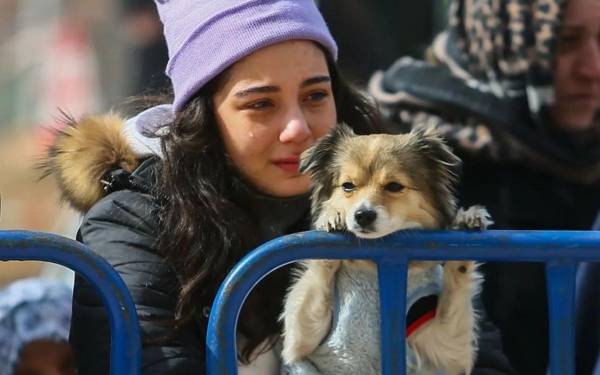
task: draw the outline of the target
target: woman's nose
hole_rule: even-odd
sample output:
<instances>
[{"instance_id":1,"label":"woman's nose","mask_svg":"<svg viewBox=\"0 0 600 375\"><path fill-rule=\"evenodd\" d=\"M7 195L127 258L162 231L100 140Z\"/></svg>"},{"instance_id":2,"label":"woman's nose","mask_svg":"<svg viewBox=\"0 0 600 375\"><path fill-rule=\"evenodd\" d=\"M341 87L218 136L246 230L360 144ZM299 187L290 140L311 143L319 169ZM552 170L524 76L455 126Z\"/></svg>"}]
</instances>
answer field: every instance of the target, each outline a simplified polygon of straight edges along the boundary
<instances>
[{"instance_id":1,"label":"woman's nose","mask_svg":"<svg viewBox=\"0 0 600 375\"><path fill-rule=\"evenodd\" d=\"M305 141L311 137L312 133L306 118L303 112L299 109L291 112L287 117L285 121L285 125L280 135L280 142L285 143L293 142L294 143L301 143Z\"/></svg>"},{"instance_id":2,"label":"woman's nose","mask_svg":"<svg viewBox=\"0 0 600 375\"><path fill-rule=\"evenodd\" d=\"M580 55L578 67L577 71L582 78L594 80L600 80L600 45L597 40L591 40L586 44L584 52Z\"/></svg>"}]
</instances>

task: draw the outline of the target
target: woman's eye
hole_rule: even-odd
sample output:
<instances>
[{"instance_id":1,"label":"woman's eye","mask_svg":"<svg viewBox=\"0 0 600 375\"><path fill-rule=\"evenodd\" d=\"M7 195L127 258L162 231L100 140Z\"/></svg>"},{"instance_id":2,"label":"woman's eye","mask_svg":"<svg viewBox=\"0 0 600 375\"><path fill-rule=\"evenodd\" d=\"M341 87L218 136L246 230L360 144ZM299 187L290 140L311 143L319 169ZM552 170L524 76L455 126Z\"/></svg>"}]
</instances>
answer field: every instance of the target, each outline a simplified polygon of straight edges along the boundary
<instances>
[{"instance_id":1,"label":"woman's eye","mask_svg":"<svg viewBox=\"0 0 600 375\"><path fill-rule=\"evenodd\" d=\"M324 92L315 92L308 95L307 100L310 102L320 102L324 100L328 95L328 93Z\"/></svg>"},{"instance_id":2,"label":"woman's eye","mask_svg":"<svg viewBox=\"0 0 600 375\"><path fill-rule=\"evenodd\" d=\"M563 35L560 37L560 41L565 43L574 42L578 39L577 35Z\"/></svg>"},{"instance_id":3,"label":"woman's eye","mask_svg":"<svg viewBox=\"0 0 600 375\"><path fill-rule=\"evenodd\" d=\"M341 185L341 186L345 193L346 192L351 192L355 190L356 188L356 187L353 183L349 182L346 182Z\"/></svg>"},{"instance_id":4,"label":"woman's eye","mask_svg":"<svg viewBox=\"0 0 600 375\"><path fill-rule=\"evenodd\" d=\"M267 100L260 100L247 104L245 107L249 109L258 110L268 108L273 106L273 104L271 101Z\"/></svg>"},{"instance_id":5,"label":"woman's eye","mask_svg":"<svg viewBox=\"0 0 600 375\"><path fill-rule=\"evenodd\" d=\"M386 184L384 188L386 191L391 192L399 192L403 190L405 188L402 184L394 182L389 182L391 183Z\"/></svg>"},{"instance_id":6,"label":"woman's eye","mask_svg":"<svg viewBox=\"0 0 600 375\"><path fill-rule=\"evenodd\" d=\"M559 49L560 52L568 51L572 50L577 47L581 40L580 35L576 34L567 34L560 36Z\"/></svg>"}]
</instances>

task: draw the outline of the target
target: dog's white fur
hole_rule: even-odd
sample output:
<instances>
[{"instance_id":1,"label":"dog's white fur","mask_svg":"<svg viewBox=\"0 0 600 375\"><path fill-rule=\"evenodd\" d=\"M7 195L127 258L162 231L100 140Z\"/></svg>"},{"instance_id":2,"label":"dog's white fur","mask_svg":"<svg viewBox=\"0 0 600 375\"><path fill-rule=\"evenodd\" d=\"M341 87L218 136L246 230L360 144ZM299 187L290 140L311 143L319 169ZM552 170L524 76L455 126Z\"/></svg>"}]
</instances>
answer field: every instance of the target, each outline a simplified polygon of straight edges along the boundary
<instances>
[{"instance_id":1,"label":"dog's white fur","mask_svg":"<svg viewBox=\"0 0 600 375\"><path fill-rule=\"evenodd\" d=\"M313 214L317 213L315 228L321 230L349 230L359 237L368 238L382 237L396 230L418 228L465 228L484 229L490 223L487 211L483 207L475 206L466 211L457 211L453 222L448 225L441 223L434 204L424 189L403 189L405 195L401 205L386 204L391 200L380 199L381 192L365 192L361 197L354 200L341 198L333 194L321 194L320 202L317 196L328 188L313 185ZM471 261L447 261L444 266L442 291L439 300L435 317L423 325L408 338L408 343L414 351L419 362L425 368L443 369L449 374L470 374L477 348L477 316L472 304L472 297L478 292L481 278L476 269L476 264ZM341 267L359 268L376 272L376 265L369 261L333 260L311 260L303 262L303 267L296 273L296 279L287 296L282 317L284 324L283 360L287 365L299 361L314 351L328 333L331 323L336 271ZM376 212L377 218L369 231L364 231L356 221L356 211L360 209L371 209ZM376 153L385 153L379 146L375 154L369 151L369 144L380 142L379 136L372 136L360 146L362 155L373 154L373 158L381 158ZM415 262L410 262L408 277L413 277L427 267L431 267L439 262ZM353 158L348 158L345 149L354 147L352 143L343 143L343 139L334 141L336 145L342 142L342 156L335 160L342 163L352 163ZM404 185L411 186L412 181L405 175L396 173L395 177L400 179ZM433 137L434 141L439 142L435 135L419 133L415 136ZM451 209L455 206L452 195L449 204ZM400 159L384 157L387 162ZM384 142L396 142L393 138Z\"/></svg>"}]
</instances>

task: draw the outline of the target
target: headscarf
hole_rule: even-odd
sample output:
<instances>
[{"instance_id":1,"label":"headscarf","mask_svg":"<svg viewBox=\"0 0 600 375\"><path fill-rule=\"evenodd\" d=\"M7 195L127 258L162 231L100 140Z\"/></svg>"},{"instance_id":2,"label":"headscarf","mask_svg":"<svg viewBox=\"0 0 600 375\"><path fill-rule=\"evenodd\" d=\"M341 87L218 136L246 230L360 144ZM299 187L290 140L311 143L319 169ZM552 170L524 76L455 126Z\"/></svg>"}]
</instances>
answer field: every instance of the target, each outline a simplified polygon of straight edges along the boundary
<instances>
[{"instance_id":1,"label":"headscarf","mask_svg":"<svg viewBox=\"0 0 600 375\"><path fill-rule=\"evenodd\" d=\"M451 69L454 74L464 79L473 79L486 83L492 93L500 97L527 96L530 110L536 116L542 107L553 103L552 74L557 39L560 29L565 0L456 0L451 3L449 14L449 27L447 31L439 35L434 43L434 55Z\"/></svg>"}]
</instances>

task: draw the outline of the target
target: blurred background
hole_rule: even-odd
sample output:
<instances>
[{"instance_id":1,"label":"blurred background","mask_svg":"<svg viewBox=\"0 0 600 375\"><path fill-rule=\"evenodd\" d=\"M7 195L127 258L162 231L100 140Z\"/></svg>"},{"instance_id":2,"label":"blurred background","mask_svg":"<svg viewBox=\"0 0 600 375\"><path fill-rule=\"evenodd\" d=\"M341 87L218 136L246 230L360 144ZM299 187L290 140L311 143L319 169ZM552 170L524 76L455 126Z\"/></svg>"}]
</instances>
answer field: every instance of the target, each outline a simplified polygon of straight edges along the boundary
<instances>
[{"instance_id":1,"label":"blurred background","mask_svg":"<svg viewBox=\"0 0 600 375\"><path fill-rule=\"evenodd\" d=\"M168 88L168 81L163 72L167 59L167 52L162 37L161 25L151 0L0 0L0 194L1 200L0 229L20 229L48 231L74 238L80 218L73 210L59 203L60 198L53 180L39 180L39 174L33 166L52 138L46 127L56 126L61 110L73 116L110 110L130 96ZM340 65L348 77L358 85L364 84L375 70L388 67L399 55L420 56L435 33L445 26L445 0L320 0L319 5L340 47ZM32 262L0 262L0 286L16 278L39 275L59 278L70 284L72 275L58 267Z\"/></svg>"}]
</instances>

